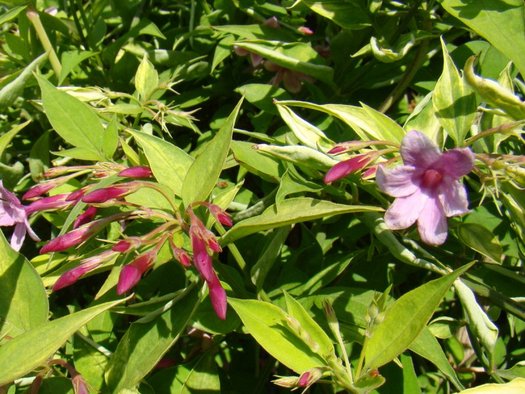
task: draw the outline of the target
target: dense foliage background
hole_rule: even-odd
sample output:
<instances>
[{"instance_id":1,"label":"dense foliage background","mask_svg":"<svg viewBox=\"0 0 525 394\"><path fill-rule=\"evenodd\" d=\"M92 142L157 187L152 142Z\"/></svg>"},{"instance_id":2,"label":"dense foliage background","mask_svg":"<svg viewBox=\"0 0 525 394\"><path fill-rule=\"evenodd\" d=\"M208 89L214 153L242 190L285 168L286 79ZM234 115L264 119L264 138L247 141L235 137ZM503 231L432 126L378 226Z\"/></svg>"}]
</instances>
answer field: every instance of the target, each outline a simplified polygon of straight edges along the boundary
<instances>
[{"instance_id":1,"label":"dense foliage background","mask_svg":"<svg viewBox=\"0 0 525 394\"><path fill-rule=\"evenodd\" d=\"M0 393L262 393L298 391L370 393L525 392L524 304L525 160L522 134L525 117L525 5L522 0L447 0L207 1L103 0L37 1L1 0L0 5L0 223L5 235L0 235ZM446 218L442 207L438 216L449 223L446 242L429 242L421 228L423 219L436 226L439 218L421 214L397 232L383 217L394 200L378 178L407 161L417 135L429 150L446 152L443 167L424 171L423 182L438 183L454 168L453 154L473 157L471 165L457 177L467 190L469 211Z\"/></svg>"}]
</instances>

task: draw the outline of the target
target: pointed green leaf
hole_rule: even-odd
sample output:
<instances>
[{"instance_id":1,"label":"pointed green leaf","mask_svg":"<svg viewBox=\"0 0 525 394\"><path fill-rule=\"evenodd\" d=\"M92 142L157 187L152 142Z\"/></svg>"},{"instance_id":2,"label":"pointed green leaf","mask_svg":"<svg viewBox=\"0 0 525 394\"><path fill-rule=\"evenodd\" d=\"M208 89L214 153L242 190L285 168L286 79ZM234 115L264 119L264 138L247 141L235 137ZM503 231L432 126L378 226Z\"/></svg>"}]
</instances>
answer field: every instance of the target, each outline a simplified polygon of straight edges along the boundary
<instances>
[{"instance_id":1,"label":"pointed green leaf","mask_svg":"<svg viewBox=\"0 0 525 394\"><path fill-rule=\"evenodd\" d=\"M98 116L92 108L65 92L58 89L42 77L36 76L42 92L43 107L48 118L55 131L67 142L76 147L86 151L92 152L93 156L101 160L105 160L104 147L104 135L105 131Z\"/></svg>"},{"instance_id":2,"label":"pointed green leaf","mask_svg":"<svg viewBox=\"0 0 525 394\"><path fill-rule=\"evenodd\" d=\"M513 61L520 71L523 77L525 74L525 58L522 56L525 51L525 19L523 16L525 13L525 3L521 0L478 0L474 1L456 0L443 0L439 3L450 14L459 19L478 34L483 37L506 56Z\"/></svg>"},{"instance_id":3,"label":"pointed green leaf","mask_svg":"<svg viewBox=\"0 0 525 394\"><path fill-rule=\"evenodd\" d=\"M325 0L321 1L307 0L301 0L301 3L306 5L313 11L326 18L332 21L336 24L346 29L355 30L361 29L371 25L368 9L359 2L348 2L337 0Z\"/></svg>"},{"instance_id":4,"label":"pointed green leaf","mask_svg":"<svg viewBox=\"0 0 525 394\"><path fill-rule=\"evenodd\" d=\"M21 124L15 126L10 130L6 132L0 136L0 157L2 156L5 150L12 140L18 133L20 131L32 121L29 120Z\"/></svg>"},{"instance_id":5,"label":"pointed green leaf","mask_svg":"<svg viewBox=\"0 0 525 394\"><path fill-rule=\"evenodd\" d=\"M153 92L157 89L159 82L159 78L158 73L155 69L152 63L148 60L147 56L144 56L136 72L135 77L135 87L138 92L140 96L142 101L148 100Z\"/></svg>"},{"instance_id":6,"label":"pointed green leaf","mask_svg":"<svg viewBox=\"0 0 525 394\"><path fill-rule=\"evenodd\" d=\"M442 298L457 278L473 265L469 264L447 275L429 282L403 295L386 311L384 319L373 332L365 351L365 363L366 369L375 369L389 362L409 347L425 326L440 303Z\"/></svg>"},{"instance_id":7,"label":"pointed green leaf","mask_svg":"<svg viewBox=\"0 0 525 394\"><path fill-rule=\"evenodd\" d=\"M241 99L213 139L209 141L206 147L196 159L188 170L183 182L181 195L184 205L186 206L195 201L202 201L206 200L215 186L218 180L230 148L234 125L238 115L242 103Z\"/></svg>"},{"instance_id":8,"label":"pointed green leaf","mask_svg":"<svg viewBox=\"0 0 525 394\"><path fill-rule=\"evenodd\" d=\"M516 378L511 381L507 383L502 384L492 383L484 384L476 387L461 391L459 394L523 394L525 391L525 378Z\"/></svg>"},{"instance_id":9,"label":"pointed green leaf","mask_svg":"<svg viewBox=\"0 0 525 394\"><path fill-rule=\"evenodd\" d=\"M194 159L181 149L174 145L157 137L141 132L127 130L142 148L147 158L155 178L161 183L169 187L177 195L181 195L183 180Z\"/></svg>"},{"instance_id":10,"label":"pointed green leaf","mask_svg":"<svg viewBox=\"0 0 525 394\"><path fill-rule=\"evenodd\" d=\"M13 338L39 326L47 321L48 311L48 299L41 278L30 263L20 254L11 248L4 236L0 231L0 276L1 280L0 293L0 341L5 336Z\"/></svg>"},{"instance_id":11,"label":"pointed green leaf","mask_svg":"<svg viewBox=\"0 0 525 394\"><path fill-rule=\"evenodd\" d=\"M284 292L288 314L292 317L297 320L303 330L307 333L311 340L313 342L317 345L315 350L311 345L311 349L324 358L328 358L331 356L335 359L334 347L331 339L313 318L309 315L301 304L287 293Z\"/></svg>"},{"instance_id":12,"label":"pointed green leaf","mask_svg":"<svg viewBox=\"0 0 525 394\"><path fill-rule=\"evenodd\" d=\"M119 343L115 352L110 359L105 376L109 392L117 393L124 389L130 389L134 387L152 370L162 357L179 338L181 333L186 327L199 304L199 287L194 287L167 310L153 319L145 322L137 321L132 324Z\"/></svg>"},{"instance_id":13,"label":"pointed green leaf","mask_svg":"<svg viewBox=\"0 0 525 394\"><path fill-rule=\"evenodd\" d=\"M465 82L461 76L448 52L445 43L441 40L444 63L442 73L436 85L432 95L432 100L435 111L441 125L447 134L450 135L457 145L462 145L476 115L477 105L475 94Z\"/></svg>"},{"instance_id":14,"label":"pointed green leaf","mask_svg":"<svg viewBox=\"0 0 525 394\"><path fill-rule=\"evenodd\" d=\"M88 322L95 317L106 310L124 301L124 299L98 305L45 323L24 333L0 346L0 385L6 384L25 375L34 369L42 365L78 330Z\"/></svg>"},{"instance_id":15,"label":"pointed green leaf","mask_svg":"<svg viewBox=\"0 0 525 394\"><path fill-rule=\"evenodd\" d=\"M325 362L314 353L310 349L302 340L298 338L284 325L286 320L286 313L275 305L267 302L255 300L247 300L228 298L228 302L235 310L241 319L246 329L266 351L289 368L300 374L313 368L325 366Z\"/></svg>"},{"instance_id":16,"label":"pointed green leaf","mask_svg":"<svg viewBox=\"0 0 525 394\"><path fill-rule=\"evenodd\" d=\"M274 205L267 208L261 215L244 220L237 223L227 232L222 236L221 243L226 244L243 237L261 231L281 227L286 225L328 217L341 214L369 211L381 211L381 208L363 205L347 205L334 203L329 201L321 200L305 197L289 198L280 203L278 207Z\"/></svg>"}]
</instances>

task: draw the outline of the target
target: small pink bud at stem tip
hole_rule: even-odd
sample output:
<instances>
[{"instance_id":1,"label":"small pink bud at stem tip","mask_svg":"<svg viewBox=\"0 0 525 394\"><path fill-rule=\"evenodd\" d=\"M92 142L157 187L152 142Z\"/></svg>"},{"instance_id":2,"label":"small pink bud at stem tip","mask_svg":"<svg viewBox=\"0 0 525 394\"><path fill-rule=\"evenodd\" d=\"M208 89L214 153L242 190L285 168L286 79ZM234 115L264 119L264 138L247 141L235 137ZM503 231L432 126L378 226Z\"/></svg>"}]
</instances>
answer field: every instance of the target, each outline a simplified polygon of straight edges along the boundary
<instances>
[{"instance_id":1,"label":"small pink bud at stem tip","mask_svg":"<svg viewBox=\"0 0 525 394\"><path fill-rule=\"evenodd\" d=\"M146 166L136 166L134 167L127 168L118 173L119 178L120 177L141 178L148 178L152 176L152 172L150 168Z\"/></svg>"}]
</instances>

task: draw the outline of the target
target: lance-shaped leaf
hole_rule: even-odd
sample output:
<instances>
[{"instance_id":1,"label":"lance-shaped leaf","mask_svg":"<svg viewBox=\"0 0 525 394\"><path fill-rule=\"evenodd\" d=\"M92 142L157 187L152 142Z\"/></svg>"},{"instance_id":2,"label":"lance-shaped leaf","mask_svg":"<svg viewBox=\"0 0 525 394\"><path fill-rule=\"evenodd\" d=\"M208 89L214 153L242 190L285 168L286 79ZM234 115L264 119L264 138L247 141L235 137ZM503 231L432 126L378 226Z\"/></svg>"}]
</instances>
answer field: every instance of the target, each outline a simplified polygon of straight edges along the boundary
<instances>
[{"instance_id":1,"label":"lance-shaped leaf","mask_svg":"<svg viewBox=\"0 0 525 394\"><path fill-rule=\"evenodd\" d=\"M337 0L325 0L321 1L309 0L302 0L301 3L306 5L313 11L322 16L332 21L336 24L346 29L353 30L363 29L364 28L371 25L368 9L359 2L344 2Z\"/></svg>"},{"instance_id":2,"label":"lance-shaped leaf","mask_svg":"<svg viewBox=\"0 0 525 394\"><path fill-rule=\"evenodd\" d=\"M183 181L185 176L193 162L193 158L181 149L174 145L157 137L141 132L140 131L128 131L142 148L148 160L149 164L156 179L161 183L169 187L175 194L181 196Z\"/></svg>"},{"instance_id":3,"label":"lance-shaped leaf","mask_svg":"<svg viewBox=\"0 0 525 394\"><path fill-rule=\"evenodd\" d=\"M474 1L454 0L443 0L439 3L450 14L459 19L478 34L486 39L496 48L513 61L520 71L522 75L525 75L525 58L522 56L525 51L525 18L523 17L525 10L525 3L521 0L478 0Z\"/></svg>"},{"instance_id":4,"label":"lance-shaped leaf","mask_svg":"<svg viewBox=\"0 0 525 394\"><path fill-rule=\"evenodd\" d=\"M181 333L186 327L199 304L199 290L196 286L164 312L157 316L144 322L140 321L134 322L123 336L109 362L105 376L109 392L117 393L125 389L130 389L134 387L152 370L162 357L179 338Z\"/></svg>"},{"instance_id":5,"label":"lance-shaped leaf","mask_svg":"<svg viewBox=\"0 0 525 394\"><path fill-rule=\"evenodd\" d=\"M241 319L246 329L266 351L289 368L300 374L313 368L326 366L326 362L310 349L308 345L290 331L286 323L287 314L281 309L270 303L257 300L246 300L230 298L227 300L234 309Z\"/></svg>"},{"instance_id":6,"label":"lance-shaped leaf","mask_svg":"<svg viewBox=\"0 0 525 394\"><path fill-rule=\"evenodd\" d=\"M467 134L474 120L476 114L477 104L475 94L462 78L447 50L445 43L441 40L442 49L444 61L442 73L435 87L432 97L432 102L439 121L445 132L452 137L456 145L462 145Z\"/></svg>"},{"instance_id":7,"label":"lance-shaped leaf","mask_svg":"<svg viewBox=\"0 0 525 394\"><path fill-rule=\"evenodd\" d=\"M221 244L226 244L248 235L265 230L280 227L287 225L341 214L358 212L373 211L381 211L382 209L374 206L358 205L347 205L334 203L329 201L321 200L305 197L289 198L281 202L278 207L275 205L268 207L261 215L250 218L237 223L227 232L222 237Z\"/></svg>"},{"instance_id":8,"label":"lance-shaped leaf","mask_svg":"<svg viewBox=\"0 0 525 394\"><path fill-rule=\"evenodd\" d=\"M1 280L0 297L0 340L5 336L13 338L41 325L47 321L48 309L48 299L41 278L30 263L20 254L13 250L5 238L2 232L0 232L0 276Z\"/></svg>"},{"instance_id":9,"label":"lance-shaped leaf","mask_svg":"<svg viewBox=\"0 0 525 394\"><path fill-rule=\"evenodd\" d=\"M329 84L333 84L333 69L323 64L324 60L309 44L303 43L283 43L279 41L253 40L251 41L244 41L235 43L236 46L261 56L266 59L282 67L308 75Z\"/></svg>"},{"instance_id":10,"label":"lance-shaped leaf","mask_svg":"<svg viewBox=\"0 0 525 394\"><path fill-rule=\"evenodd\" d=\"M42 94L42 102L46 115L54 129L65 141L82 151L81 159L98 160L105 160L104 137L105 130L99 118L93 109L71 95L56 88L44 78L37 76L37 80L40 86Z\"/></svg>"},{"instance_id":11,"label":"lance-shaped leaf","mask_svg":"<svg viewBox=\"0 0 525 394\"><path fill-rule=\"evenodd\" d=\"M136 72L135 77L135 87L141 98L144 101L148 100L153 92L158 88L159 80L158 72L156 71L154 67L148 59L147 56L144 56Z\"/></svg>"},{"instance_id":12,"label":"lance-shaped leaf","mask_svg":"<svg viewBox=\"0 0 525 394\"><path fill-rule=\"evenodd\" d=\"M375 369L391 361L409 347L425 326L440 303L444 295L459 276L473 265L469 264L447 275L429 282L403 295L386 311L384 319L373 332L365 351L365 369Z\"/></svg>"},{"instance_id":13,"label":"lance-shaped leaf","mask_svg":"<svg viewBox=\"0 0 525 394\"><path fill-rule=\"evenodd\" d=\"M195 160L187 172L183 182L181 195L183 202L186 206L195 201L203 201L207 199L215 186L218 180L230 148L233 128L243 100L241 99L236 106L223 125L212 140L208 142L207 146Z\"/></svg>"},{"instance_id":14,"label":"lance-shaped leaf","mask_svg":"<svg viewBox=\"0 0 525 394\"><path fill-rule=\"evenodd\" d=\"M91 320L101 313L125 300L125 299L105 303L44 323L33 329L24 333L0 346L0 385L4 385L21 377L38 367L44 364L74 333Z\"/></svg>"}]
</instances>

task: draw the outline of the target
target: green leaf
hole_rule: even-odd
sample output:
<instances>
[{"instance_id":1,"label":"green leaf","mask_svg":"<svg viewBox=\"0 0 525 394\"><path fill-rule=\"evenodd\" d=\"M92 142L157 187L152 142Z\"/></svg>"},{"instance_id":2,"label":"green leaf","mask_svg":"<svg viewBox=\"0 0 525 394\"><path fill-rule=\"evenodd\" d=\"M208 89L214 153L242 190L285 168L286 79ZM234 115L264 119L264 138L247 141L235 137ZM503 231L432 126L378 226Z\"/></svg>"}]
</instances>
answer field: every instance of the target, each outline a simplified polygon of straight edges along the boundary
<instances>
[{"instance_id":1,"label":"green leaf","mask_svg":"<svg viewBox=\"0 0 525 394\"><path fill-rule=\"evenodd\" d=\"M238 115L243 100L241 99L215 136L207 145L189 168L183 182L181 195L184 205L186 206L195 201L202 201L206 200L215 186L218 180L230 148L234 125Z\"/></svg>"},{"instance_id":2,"label":"green leaf","mask_svg":"<svg viewBox=\"0 0 525 394\"><path fill-rule=\"evenodd\" d=\"M153 92L158 88L159 80L158 72L156 71L154 67L148 59L147 56L144 56L136 72L135 77L135 87L140 97L143 102L148 100Z\"/></svg>"},{"instance_id":3,"label":"green leaf","mask_svg":"<svg viewBox=\"0 0 525 394\"><path fill-rule=\"evenodd\" d=\"M298 197L285 200L279 204L278 208L274 205L267 208L261 215L244 220L237 223L227 232L221 237L221 243L224 245L251 234L265 230L285 226L290 224L313 220L342 214L369 211L381 211L381 208L364 205L347 205L334 203L329 201L321 200L305 197Z\"/></svg>"},{"instance_id":4,"label":"green leaf","mask_svg":"<svg viewBox=\"0 0 525 394\"><path fill-rule=\"evenodd\" d=\"M521 0L478 0L474 1L456 0L441 0L441 4L449 14L459 19L478 34L486 39L496 48L513 61L520 71L523 77L525 74L525 59L522 54L525 53L525 40L521 39L525 36L525 20L523 16L525 12L525 3Z\"/></svg>"},{"instance_id":5,"label":"green leaf","mask_svg":"<svg viewBox=\"0 0 525 394\"><path fill-rule=\"evenodd\" d=\"M325 0L321 1L305 0L301 0L301 3L306 5L313 11L330 20L344 29L355 30L362 29L371 25L371 24L366 7L358 3L360 2L348 2L337 0Z\"/></svg>"},{"instance_id":6,"label":"green leaf","mask_svg":"<svg viewBox=\"0 0 525 394\"><path fill-rule=\"evenodd\" d=\"M109 362L105 376L109 392L117 393L124 389L130 389L134 387L152 370L162 357L179 338L181 334L188 324L199 304L199 287L194 287L167 310L153 319L145 322L138 321L133 323L123 336Z\"/></svg>"},{"instance_id":7,"label":"green leaf","mask_svg":"<svg viewBox=\"0 0 525 394\"><path fill-rule=\"evenodd\" d=\"M327 104L321 105L300 101L279 101L279 105L299 106L299 107L312 109L323 112L340 119L353 129L362 140L385 140L400 143L405 134L403 128L387 116L364 104L360 107L340 104Z\"/></svg>"},{"instance_id":8,"label":"green leaf","mask_svg":"<svg viewBox=\"0 0 525 394\"><path fill-rule=\"evenodd\" d=\"M42 324L24 333L0 346L0 385L4 385L23 376L43 364L78 330L88 322L99 314L125 300L125 299L104 303Z\"/></svg>"},{"instance_id":9,"label":"green leaf","mask_svg":"<svg viewBox=\"0 0 525 394\"><path fill-rule=\"evenodd\" d=\"M471 86L484 100L495 108L502 110L515 120L521 120L525 118L525 103L521 101L518 97L514 95L512 91L496 82L492 80L480 77L474 73L474 65L475 57L470 57L466 62L464 71L466 80Z\"/></svg>"},{"instance_id":10,"label":"green leaf","mask_svg":"<svg viewBox=\"0 0 525 394\"><path fill-rule=\"evenodd\" d=\"M468 318L468 324L474 334L480 341L482 345L488 354L491 365L491 368L494 367L494 353L499 330L489 318L484 310L479 305L471 289L460 280L457 280L455 284L456 291L459 298Z\"/></svg>"},{"instance_id":11,"label":"green leaf","mask_svg":"<svg viewBox=\"0 0 525 394\"><path fill-rule=\"evenodd\" d=\"M62 67L59 80L58 81L58 85L61 85L63 82L76 67L83 61L95 55L96 55L96 52L77 50L67 51L62 53L61 58L61 63Z\"/></svg>"},{"instance_id":12,"label":"green leaf","mask_svg":"<svg viewBox=\"0 0 525 394\"><path fill-rule=\"evenodd\" d=\"M13 338L40 326L47 321L48 311L48 299L41 278L30 263L20 254L11 248L4 236L0 231L0 276L1 280L0 301L0 340L5 336Z\"/></svg>"},{"instance_id":13,"label":"green leaf","mask_svg":"<svg viewBox=\"0 0 525 394\"><path fill-rule=\"evenodd\" d=\"M323 358L325 359L330 358L336 358L334 347L331 339L307 312L301 304L287 293L284 293L288 314L298 322L302 330L304 330L308 335L312 342L316 344L317 349L311 346L312 350Z\"/></svg>"},{"instance_id":14,"label":"green leaf","mask_svg":"<svg viewBox=\"0 0 525 394\"><path fill-rule=\"evenodd\" d=\"M26 9L26 5L20 5L22 6L18 6L11 8L0 16L0 25L2 25L16 18L22 11ZM8 3L4 1L0 1L0 3L4 3ZM26 3L25 1L23 2L18 2L21 3Z\"/></svg>"},{"instance_id":15,"label":"green leaf","mask_svg":"<svg viewBox=\"0 0 525 394\"><path fill-rule=\"evenodd\" d=\"M42 77L36 76L42 92L43 107L48 118L55 131L67 142L76 147L93 154L93 160L105 160L104 147L104 135L105 131L98 116L95 111L82 102L70 95L58 89Z\"/></svg>"},{"instance_id":16,"label":"green leaf","mask_svg":"<svg viewBox=\"0 0 525 394\"><path fill-rule=\"evenodd\" d=\"M23 90L27 85L29 79L33 77L33 73L41 63L47 59L47 53L41 55L34 60L27 66L23 70L17 77L8 83L0 89L0 110L10 105L12 105L16 98L22 94Z\"/></svg>"},{"instance_id":17,"label":"green leaf","mask_svg":"<svg viewBox=\"0 0 525 394\"><path fill-rule=\"evenodd\" d=\"M403 295L386 311L384 319L373 332L365 351L366 369L375 369L389 362L409 347L425 326L440 303L442 298L456 279L473 265L469 264L447 275L429 282Z\"/></svg>"},{"instance_id":18,"label":"green leaf","mask_svg":"<svg viewBox=\"0 0 525 394\"><path fill-rule=\"evenodd\" d=\"M334 72L332 68L324 65L324 61L321 57L309 44L303 43L283 43L279 41L253 40L249 41L236 42L235 45L248 51L259 55L282 67L308 75L329 84L333 84L333 74Z\"/></svg>"},{"instance_id":19,"label":"green leaf","mask_svg":"<svg viewBox=\"0 0 525 394\"><path fill-rule=\"evenodd\" d=\"M275 183L279 181L282 165L278 159L271 157L260 152L255 149L256 144L242 141L232 141L231 146L234 158L238 162L249 171L255 174L265 180Z\"/></svg>"},{"instance_id":20,"label":"green leaf","mask_svg":"<svg viewBox=\"0 0 525 394\"><path fill-rule=\"evenodd\" d=\"M143 149L150 166L155 177L159 182L169 187L176 195L181 196L183 181L189 169L193 162L193 158L181 149L174 145L157 137L142 132L127 130Z\"/></svg>"},{"instance_id":21,"label":"green leaf","mask_svg":"<svg viewBox=\"0 0 525 394\"><path fill-rule=\"evenodd\" d=\"M265 279L276 260L287 237L290 231L290 227L284 227L275 230L269 237L266 243L262 248L259 258L250 270L250 274L252 282L258 290L262 289Z\"/></svg>"},{"instance_id":22,"label":"green leaf","mask_svg":"<svg viewBox=\"0 0 525 394\"><path fill-rule=\"evenodd\" d=\"M432 95L432 101L438 119L445 132L452 137L456 145L462 146L466 136L470 129L476 115L477 105L476 96L460 75L452 59L448 53L445 43L441 40L442 49L444 60L443 71L436 85Z\"/></svg>"},{"instance_id":23,"label":"green leaf","mask_svg":"<svg viewBox=\"0 0 525 394\"><path fill-rule=\"evenodd\" d=\"M265 350L275 358L282 363L299 374L316 367L321 367L326 365L324 361L317 355L311 351L309 346L290 332L287 326L283 325L286 320L286 313L275 305L267 302L255 300L245 300L232 298L228 298L228 302L234 309L241 319L246 329Z\"/></svg>"},{"instance_id":24,"label":"green leaf","mask_svg":"<svg viewBox=\"0 0 525 394\"><path fill-rule=\"evenodd\" d=\"M250 83L236 88L235 90L245 97L247 101L262 110L273 114L277 114L276 107L273 101L279 99L283 100L291 98L286 90L270 84L266 84Z\"/></svg>"},{"instance_id":25,"label":"green leaf","mask_svg":"<svg viewBox=\"0 0 525 394\"><path fill-rule=\"evenodd\" d=\"M485 227L476 223L462 223L458 229L458 233L459 237L463 243L472 249L482 254L494 262L501 263L503 256L503 249L494 234Z\"/></svg>"},{"instance_id":26,"label":"green leaf","mask_svg":"<svg viewBox=\"0 0 525 394\"><path fill-rule=\"evenodd\" d=\"M20 131L25 127L32 121L29 120L21 124L14 126L10 131L6 132L0 136L0 156L1 158L5 150L12 140L18 133Z\"/></svg>"},{"instance_id":27,"label":"green leaf","mask_svg":"<svg viewBox=\"0 0 525 394\"><path fill-rule=\"evenodd\" d=\"M277 158L291 162L305 169L325 171L339 162L330 156L315 149L306 146L298 145L288 145L284 146L264 144L258 144L254 147L259 151Z\"/></svg>"},{"instance_id":28,"label":"green leaf","mask_svg":"<svg viewBox=\"0 0 525 394\"><path fill-rule=\"evenodd\" d=\"M323 132L313 125L303 119L296 114L288 107L276 101L277 108L282 118L300 142L304 145L311 148L316 149L322 148L322 150L327 151L331 149L336 144L326 136Z\"/></svg>"},{"instance_id":29,"label":"green leaf","mask_svg":"<svg viewBox=\"0 0 525 394\"><path fill-rule=\"evenodd\" d=\"M420 386L418 382L416 373L414 369L414 365L411 357L407 355L401 355L400 358L403 368L402 367L403 373L403 393L421 394Z\"/></svg>"},{"instance_id":30,"label":"green leaf","mask_svg":"<svg viewBox=\"0 0 525 394\"><path fill-rule=\"evenodd\" d=\"M510 382L502 384L492 383L485 384L476 387L461 391L459 394L522 394L525 390L525 378L516 378Z\"/></svg>"},{"instance_id":31,"label":"green leaf","mask_svg":"<svg viewBox=\"0 0 525 394\"><path fill-rule=\"evenodd\" d=\"M104 134L103 141L104 152L107 158L110 159L112 158L118 147L118 140L119 136L118 131L118 121L116 116L114 116L107 126Z\"/></svg>"}]
</instances>

